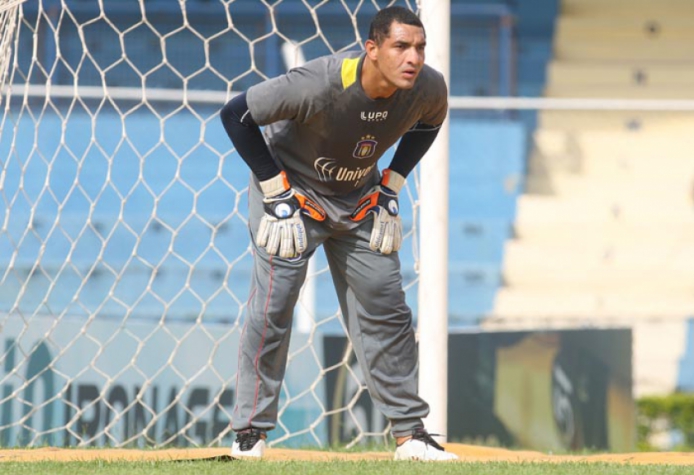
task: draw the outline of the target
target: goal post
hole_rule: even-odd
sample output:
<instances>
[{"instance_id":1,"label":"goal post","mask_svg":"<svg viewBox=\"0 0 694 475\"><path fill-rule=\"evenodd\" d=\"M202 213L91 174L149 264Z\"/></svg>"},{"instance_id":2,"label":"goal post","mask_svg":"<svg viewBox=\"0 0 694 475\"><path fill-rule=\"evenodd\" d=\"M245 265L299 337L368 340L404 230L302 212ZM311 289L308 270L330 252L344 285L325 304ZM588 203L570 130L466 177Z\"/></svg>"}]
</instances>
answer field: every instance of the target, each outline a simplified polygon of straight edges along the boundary
<instances>
[{"instance_id":1,"label":"goal post","mask_svg":"<svg viewBox=\"0 0 694 475\"><path fill-rule=\"evenodd\" d=\"M19 10L19 5L25 0L6 0L0 7L0 106L2 103L2 98L4 91L5 81L10 63L15 30L17 22Z\"/></svg>"},{"instance_id":2,"label":"goal post","mask_svg":"<svg viewBox=\"0 0 694 475\"><path fill-rule=\"evenodd\" d=\"M430 414L426 421L429 432L443 435L447 434L448 354L448 287L449 155L449 119L442 126L437 138L420 165L420 187L419 192L420 214L420 228L428 231L420 234L419 261L418 333L419 337L419 394L430 404ZM427 62L443 74L447 84L450 84L450 0L421 0L421 16L427 32Z\"/></svg>"}]
</instances>

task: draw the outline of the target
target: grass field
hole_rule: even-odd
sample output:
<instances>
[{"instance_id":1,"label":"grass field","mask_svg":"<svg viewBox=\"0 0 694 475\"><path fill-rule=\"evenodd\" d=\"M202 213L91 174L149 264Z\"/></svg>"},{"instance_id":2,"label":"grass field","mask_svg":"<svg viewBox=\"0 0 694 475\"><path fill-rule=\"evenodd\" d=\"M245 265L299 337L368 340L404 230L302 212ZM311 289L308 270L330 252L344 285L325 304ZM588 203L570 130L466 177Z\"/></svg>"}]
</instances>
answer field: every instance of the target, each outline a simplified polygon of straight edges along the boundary
<instances>
[{"instance_id":1,"label":"grass field","mask_svg":"<svg viewBox=\"0 0 694 475\"><path fill-rule=\"evenodd\" d=\"M230 457L228 447L137 449L90 447L45 447L0 449L0 474L25 475L72 475L91 474L106 475L123 474L132 475L222 474L245 475L276 475L288 473L317 474L395 474L399 475L422 474L535 475L555 474L570 475L642 475L662 474L667 475L694 474L694 453L683 452L583 453L556 454L545 452L497 448L453 443L445 447L460 457L462 461L434 463L392 461L392 448L380 447L380 451L325 449L327 450L269 448L262 461L236 460Z\"/></svg>"},{"instance_id":2,"label":"grass field","mask_svg":"<svg viewBox=\"0 0 694 475\"><path fill-rule=\"evenodd\" d=\"M92 461L90 462L12 462L0 463L0 473L16 475L77 475L88 474L111 475L119 474L138 475L184 475L197 474L212 475L238 475L319 474L388 474L407 475L424 474L527 475L561 474L566 475L621 475L652 474L674 475L694 473L694 467L688 466L656 465L627 465L600 463L523 463L501 462L471 463L428 463L384 461L278 462L265 461L257 462L234 461L228 462L203 461L167 462L114 462Z\"/></svg>"}]
</instances>

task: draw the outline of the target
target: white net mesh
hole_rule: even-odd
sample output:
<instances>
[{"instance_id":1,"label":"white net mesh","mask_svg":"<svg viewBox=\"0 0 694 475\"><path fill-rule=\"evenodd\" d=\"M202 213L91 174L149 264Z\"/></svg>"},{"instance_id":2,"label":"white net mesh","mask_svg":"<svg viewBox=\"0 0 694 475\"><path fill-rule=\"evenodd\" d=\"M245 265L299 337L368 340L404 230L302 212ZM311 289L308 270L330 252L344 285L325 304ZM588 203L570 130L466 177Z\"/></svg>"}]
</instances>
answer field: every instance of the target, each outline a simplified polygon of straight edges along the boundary
<instances>
[{"instance_id":1,"label":"white net mesh","mask_svg":"<svg viewBox=\"0 0 694 475\"><path fill-rule=\"evenodd\" d=\"M306 1L247 2L108 0L93 2L40 0L22 5L9 81L13 85L0 126L0 328L0 445L31 444L141 446L230 444L229 420L234 397L239 332L249 284L251 260L246 225L246 186L250 172L232 149L218 118L218 110L232 94L285 71L281 45L290 41L306 59L362 44L369 18L380 8L395 3L414 9L414 2ZM302 331L295 332L281 401L280 422L270 441L297 445L357 442L386 432L381 416L373 412L345 342L334 293L323 261L319 260L308 280L313 283L301 305ZM414 256L403 252L409 299L414 298ZM413 191L402 199L410 234L404 248L412 249Z\"/></svg>"}]
</instances>

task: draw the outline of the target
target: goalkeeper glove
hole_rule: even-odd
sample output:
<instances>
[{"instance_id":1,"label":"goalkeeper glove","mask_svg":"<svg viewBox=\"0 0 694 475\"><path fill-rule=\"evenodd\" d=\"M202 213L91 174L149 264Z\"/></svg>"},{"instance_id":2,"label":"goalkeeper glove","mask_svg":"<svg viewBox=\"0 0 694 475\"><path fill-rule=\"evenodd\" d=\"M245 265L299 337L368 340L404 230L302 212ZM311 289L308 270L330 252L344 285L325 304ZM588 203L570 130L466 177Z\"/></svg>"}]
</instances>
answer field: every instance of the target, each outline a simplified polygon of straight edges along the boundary
<instances>
[{"instance_id":1,"label":"goalkeeper glove","mask_svg":"<svg viewBox=\"0 0 694 475\"><path fill-rule=\"evenodd\" d=\"M394 170L386 169L383 173L381 182L362 197L351 216L352 221L361 221L370 213L374 213L374 220L370 243L370 248L375 251L379 251L384 254L389 254L400 249L402 242L402 223L399 214L398 193L405 182L405 178Z\"/></svg>"},{"instance_id":2,"label":"goalkeeper glove","mask_svg":"<svg viewBox=\"0 0 694 475\"><path fill-rule=\"evenodd\" d=\"M259 183L264 195L264 215L261 219L256 239L256 245L264 248L268 254L286 258L293 258L298 256L307 249L307 235L301 214L305 214L318 221L325 221L326 214L322 207L307 197L298 193L289 185L285 172L282 172L274 178Z\"/></svg>"}]
</instances>

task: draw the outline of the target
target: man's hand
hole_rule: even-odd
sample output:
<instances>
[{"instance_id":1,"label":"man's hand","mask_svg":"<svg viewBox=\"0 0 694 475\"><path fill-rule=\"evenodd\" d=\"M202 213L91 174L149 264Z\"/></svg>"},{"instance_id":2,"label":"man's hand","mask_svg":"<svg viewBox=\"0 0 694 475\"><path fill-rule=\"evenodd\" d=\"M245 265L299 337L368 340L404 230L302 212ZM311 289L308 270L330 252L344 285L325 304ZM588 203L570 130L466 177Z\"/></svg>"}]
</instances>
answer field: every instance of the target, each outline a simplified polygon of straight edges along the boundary
<instances>
[{"instance_id":1,"label":"man's hand","mask_svg":"<svg viewBox=\"0 0 694 475\"><path fill-rule=\"evenodd\" d=\"M386 254L400 250L402 242L402 224L399 212L398 193L404 184L405 179L395 171L385 169L380 184L371 189L359 202L351 217L352 221L361 221L370 213L374 213L374 221L370 241L370 249Z\"/></svg>"},{"instance_id":2,"label":"man's hand","mask_svg":"<svg viewBox=\"0 0 694 475\"><path fill-rule=\"evenodd\" d=\"M301 214L305 214L318 221L325 221L325 211L316 203L292 189L289 184L283 171L281 174L274 178L260 183L265 195L263 200L265 214L261 219L256 238L256 245L264 247L269 254L285 258L293 258L298 256L307 249L307 235ZM279 190L279 194L273 193Z\"/></svg>"}]
</instances>

